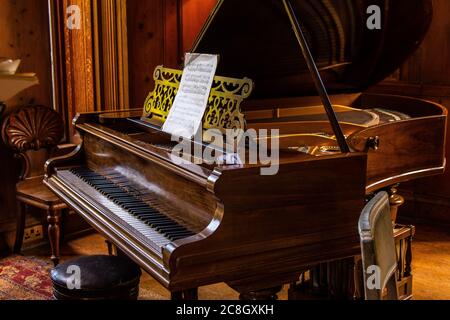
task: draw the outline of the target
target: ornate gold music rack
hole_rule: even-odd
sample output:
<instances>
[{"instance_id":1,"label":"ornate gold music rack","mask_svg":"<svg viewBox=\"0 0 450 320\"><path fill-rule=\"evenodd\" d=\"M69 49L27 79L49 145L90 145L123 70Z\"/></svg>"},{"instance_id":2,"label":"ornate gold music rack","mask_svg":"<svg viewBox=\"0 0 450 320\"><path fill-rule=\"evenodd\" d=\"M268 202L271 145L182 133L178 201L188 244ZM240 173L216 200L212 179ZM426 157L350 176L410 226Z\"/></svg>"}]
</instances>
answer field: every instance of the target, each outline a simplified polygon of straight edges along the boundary
<instances>
[{"instance_id":1,"label":"ornate gold music rack","mask_svg":"<svg viewBox=\"0 0 450 320\"><path fill-rule=\"evenodd\" d=\"M216 129L224 133L227 129L242 130L246 129L245 119L240 107L243 100L249 97L253 91L254 85L253 81L247 78L239 79L215 76L214 79L203 121L203 130ZM174 69L165 68L159 65L154 72L155 87L154 91L150 93L145 102L144 107L144 114L141 120L157 126L162 126L166 120L175 99L182 77L182 71Z\"/></svg>"}]
</instances>

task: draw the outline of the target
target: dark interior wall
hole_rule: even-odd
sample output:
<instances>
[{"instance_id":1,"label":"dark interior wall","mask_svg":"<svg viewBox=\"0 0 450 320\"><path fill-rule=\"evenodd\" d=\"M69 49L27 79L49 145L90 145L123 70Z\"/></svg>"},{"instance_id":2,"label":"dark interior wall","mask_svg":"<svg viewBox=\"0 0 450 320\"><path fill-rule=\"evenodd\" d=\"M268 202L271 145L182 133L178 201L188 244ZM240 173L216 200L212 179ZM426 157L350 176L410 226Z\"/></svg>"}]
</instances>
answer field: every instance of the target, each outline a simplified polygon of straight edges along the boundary
<instances>
[{"instance_id":1,"label":"dark interior wall","mask_svg":"<svg viewBox=\"0 0 450 320\"><path fill-rule=\"evenodd\" d=\"M183 52L187 52L191 49L194 42L200 32L202 27L206 21L209 15L217 2L217 0L183 0L182 14L183 20L183 31L182 29L183 37Z\"/></svg>"},{"instance_id":2,"label":"dark interior wall","mask_svg":"<svg viewBox=\"0 0 450 320\"><path fill-rule=\"evenodd\" d=\"M450 0L433 0L434 10L434 18L429 32L421 47L400 70L395 79L383 83L373 91L419 97L438 102L450 109ZM407 199L406 205L400 210L400 214L406 215L433 222L442 222L450 225L450 168L444 175L423 179L403 185L401 192ZM447 159L450 159L450 131L448 128L446 152Z\"/></svg>"},{"instance_id":3,"label":"dark interior wall","mask_svg":"<svg viewBox=\"0 0 450 320\"><path fill-rule=\"evenodd\" d=\"M132 107L141 107L149 93L153 88L153 71L157 65L165 65L166 67L179 68L182 63L182 57L185 52L189 51L195 39L217 0L127 0L127 7L128 31L130 98Z\"/></svg>"},{"instance_id":4,"label":"dark interior wall","mask_svg":"<svg viewBox=\"0 0 450 320\"><path fill-rule=\"evenodd\" d=\"M0 0L0 57L17 58L23 60L18 72L35 72L40 80L40 85L30 88L8 102L8 106L28 104L43 104L48 106L52 105L51 73L48 16L47 1L23 0Z\"/></svg>"},{"instance_id":5,"label":"dark interior wall","mask_svg":"<svg viewBox=\"0 0 450 320\"><path fill-rule=\"evenodd\" d=\"M146 1L130 0L127 4L128 36L129 61L130 103L131 107L138 107L143 105L147 94L150 90L153 82L152 72L155 67L160 64L167 64L164 58L166 52L165 45L169 40L165 35L165 0L150 0ZM173 40L177 41L176 36ZM176 14L176 10L172 14Z\"/></svg>"},{"instance_id":6,"label":"dark interior wall","mask_svg":"<svg viewBox=\"0 0 450 320\"><path fill-rule=\"evenodd\" d=\"M21 93L7 102L7 113L17 106L31 104L52 105L51 73L47 1L25 0L0 0L0 57L17 58L23 59L19 72L35 72L40 80L40 84ZM2 143L0 143L0 232L11 227L9 223L15 216L15 185L18 175L18 167L12 156Z\"/></svg>"}]
</instances>

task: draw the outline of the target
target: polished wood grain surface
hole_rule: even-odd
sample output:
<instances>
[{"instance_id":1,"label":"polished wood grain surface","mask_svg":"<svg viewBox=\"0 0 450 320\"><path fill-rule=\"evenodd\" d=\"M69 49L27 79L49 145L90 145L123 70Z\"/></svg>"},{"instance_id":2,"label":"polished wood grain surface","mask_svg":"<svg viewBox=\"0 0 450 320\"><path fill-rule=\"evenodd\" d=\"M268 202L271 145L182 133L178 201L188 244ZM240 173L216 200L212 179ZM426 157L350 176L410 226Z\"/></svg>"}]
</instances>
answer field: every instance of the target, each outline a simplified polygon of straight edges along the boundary
<instances>
[{"instance_id":1,"label":"polished wood grain surface","mask_svg":"<svg viewBox=\"0 0 450 320\"><path fill-rule=\"evenodd\" d=\"M368 153L367 183L366 188L368 193L416 178L444 173L445 163L445 149L447 114L446 108L436 103L424 100L384 94L369 94L365 93L349 95L332 95L331 99L337 104L364 110L376 107L385 106L390 110L404 113L409 115L410 119L394 122L375 125L365 128L349 123L344 123L342 127L351 148L355 151ZM263 128L278 129L285 134L313 132L323 132L327 134L332 134L330 125L325 121L298 122L292 121L292 115L301 114L304 106L313 106L319 104L318 97L303 97L277 100L261 100L251 101L246 104L246 118L249 118L249 126L253 128ZM376 151L370 143L373 138L377 139ZM291 146L302 145L302 136L299 140ZM323 141L321 145L330 146L330 142Z\"/></svg>"},{"instance_id":2,"label":"polished wood grain surface","mask_svg":"<svg viewBox=\"0 0 450 320\"><path fill-rule=\"evenodd\" d=\"M258 165L226 166L210 169L192 163L185 167L173 164L174 159L170 152L158 147L162 137L156 131L139 134L139 128L127 121L101 124L100 119L107 119L99 113L81 115L74 121L84 141L77 152L67 157L50 161L47 165L46 184L124 252L139 263L165 286L175 293L215 282L226 282L244 296L263 294L259 290L271 295L275 293L267 289L292 281L310 266L321 262L351 257L359 252L355 224L358 218L367 192L419 176L440 173L433 171L435 164L442 170L443 162L442 144L425 144L436 151L428 153L425 162L419 157L399 151L394 142L391 152L381 147L368 153L369 167L366 162L368 134L364 134L365 130L371 130L383 141L393 142L395 137L411 138L428 135L413 132L431 133L441 138L444 130L426 131L429 121L445 122L446 111L438 105L419 100L398 97L353 95L353 106L390 101L401 110L405 103L421 105L423 111L412 112L416 117L353 132L362 142L361 153L315 157L300 153L282 153L279 161L280 170L276 176L260 176ZM63 179L58 177L58 168L87 165L94 170L117 168L130 179L136 179L166 205L165 215L187 219L197 225L195 236L174 242L163 248L162 255L151 254L164 265L163 269L144 256L145 245L129 231L132 241L124 243L119 239L125 230L102 220L75 189L71 189ZM398 158L392 168L381 163L376 157L389 157L390 152ZM413 129L399 135L398 125L408 125ZM374 187L370 187L371 179L380 182ZM416 174L415 167L426 171ZM341 168L337 174L335 167ZM276 213L276 225L273 217Z\"/></svg>"},{"instance_id":3,"label":"polished wood grain surface","mask_svg":"<svg viewBox=\"0 0 450 320\"><path fill-rule=\"evenodd\" d=\"M428 135L413 132L429 132L441 138L444 130L426 131L428 121L439 121L445 123L446 112L442 107L422 101L385 96L376 96L375 101L397 101L398 106L413 102L423 107L423 118L420 112L412 112L416 117L355 132L354 136L360 135L363 143L359 153L314 157L303 154L281 154L278 174L274 176L260 176L259 166L224 166L211 170L192 163L185 167L175 165L169 151L157 150L162 138L157 134L140 135L138 127L129 122L100 124L101 113L81 115L75 122L84 142L73 155L47 162L46 184L97 229L177 296L179 292L217 282L226 282L244 298L274 295L276 290L267 290L294 281L308 267L318 263L357 255L359 251L355 225L363 205L366 192L420 176L440 173L433 171L435 165L444 166L442 144L428 144L436 153L429 152L424 163L419 156L399 152L394 142L391 153L399 158L392 163L397 167L386 166L378 160L371 163L369 159L377 159L364 146L370 135L364 135L364 130L371 130L383 141L391 141L396 137L423 137ZM173 242L164 247L161 254L149 251L138 235L101 218L101 214L77 190L70 187L58 173L58 168L86 165L94 170L117 168L129 179L136 180L157 199L166 205L162 212L178 221L185 219L194 224L195 236ZM388 149L380 148L373 151L377 157L389 156ZM398 125L411 125L412 129L399 136ZM369 102L371 97L359 96L355 103ZM121 238L125 232L131 241L123 242ZM370 187L371 179L380 182ZM415 167L426 171L416 174ZM274 224L274 214L278 218ZM380 172L381 177L373 173Z\"/></svg>"},{"instance_id":4,"label":"polished wood grain surface","mask_svg":"<svg viewBox=\"0 0 450 320\"><path fill-rule=\"evenodd\" d=\"M144 1L132 0L127 2L129 57L130 81L130 91L131 107L138 107L142 106L148 93L153 89L152 75L156 66L161 65L173 68L179 68L183 65L184 53L190 51L197 35L217 0L150 0Z\"/></svg>"},{"instance_id":5,"label":"polished wood grain surface","mask_svg":"<svg viewBox=\"0 0 450 320\"><path fill-rule=\"evenodd\" d=\"M78 127L84 139L79 165L84 163L93 168L107 168L122 167L121 172L145 182L146 189L154 193L156 198L168 204L166 215L175 214L197 225L198 236L178 241L164 249L162 258L170 273L164 284L174 291L183 290L218 281L229 281L232 286L244 292L268 287L293 278L300 265L351 255L358 251L357 235L354 226L363 204L365 179L365 155L361 154L331 156L321 161L309 161L310 157L300 154L293 158L290 154L280 162L280 171L277 176L269 177L259 176L259 166L245 166L241 169L224 167L217 171L186 169L192 173L183 177L183 168L171 168L170 157L161 157L151 148L151 135L147 147L121 138L121 134L105 127L82 122ZM88 214L75 204L79 201L71 191L61 187L62 183L54 171L54 167L63 167L74 163L69 156L67 160L54 160L47 165L47 184L83 215ZM112 237L114 242L125 252L135 259L141 259L133 241L125 246ZM323 185L329 185L336 197L330 198L322 197ZM92 223L100 231L112 234L106 225L97 221ZM266 279L253 279L264 270L270 270L273 276ZM144 268L154 275L154 268L144 262ZM273 224L273 214L279 215L279 226ZM343 168L337 177L334 171L335 165ZM285 263L278 264L283 257L287 257ZM278 259L269 258L273 253ZM316 219L307 219L312 214ZM248 266L239 271L242 265ZM120 151L126 147L128 152Z\"/></svg>"}]
</instances>

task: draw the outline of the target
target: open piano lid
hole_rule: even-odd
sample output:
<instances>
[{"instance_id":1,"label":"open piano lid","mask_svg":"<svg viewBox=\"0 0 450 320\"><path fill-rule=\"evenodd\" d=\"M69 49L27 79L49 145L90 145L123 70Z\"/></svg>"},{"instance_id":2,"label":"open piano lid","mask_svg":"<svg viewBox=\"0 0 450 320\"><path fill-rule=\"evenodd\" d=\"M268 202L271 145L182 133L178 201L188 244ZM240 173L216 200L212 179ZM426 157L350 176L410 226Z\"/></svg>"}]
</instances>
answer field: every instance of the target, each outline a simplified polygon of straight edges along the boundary
<instances>
[{"instance_id":1,"label":"open piano lid","mask_svg":"<svg viewBox=\"0 0 450 320\"><path fill-rule=\"evenodd\" d=\"M295 13L299 19L311 50L328 92L335 94L340 93L359 92L381 81L394 72L419 46L429 28L432 18L432 0L292 0ZM255 92L252 98L275 98L295 96L318 95L284 7L281 0L220 0L205 25L193 48L193 52L219 54L221 58L218 70L219 74L236 78L249 77L255 81ZM367 8L372 5L378 5L381 9L382 25L381 30L369 30L367 26Z\"/></svg>"}]
</instances>

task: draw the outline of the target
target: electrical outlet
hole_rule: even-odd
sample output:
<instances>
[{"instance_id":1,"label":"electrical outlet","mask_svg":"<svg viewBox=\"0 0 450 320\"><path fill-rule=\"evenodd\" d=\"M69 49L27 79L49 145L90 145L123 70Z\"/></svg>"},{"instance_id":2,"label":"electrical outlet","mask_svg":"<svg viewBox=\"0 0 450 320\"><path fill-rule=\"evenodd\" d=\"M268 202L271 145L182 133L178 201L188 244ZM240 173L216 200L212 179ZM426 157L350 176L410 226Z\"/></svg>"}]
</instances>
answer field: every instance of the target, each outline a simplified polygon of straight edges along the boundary
<instances>
[{"instance_id":1,"label":"electrical outlet","mask_svg":"<svg viewBox=\"0 0 450 320\"><path fill-rule=\"evenodd\" d=\"M34 241L43 239L43 227L42 225L38 225L28 228L26 228L24 232L24 243L26 243Z\"/></svg>"}]
</instances>

